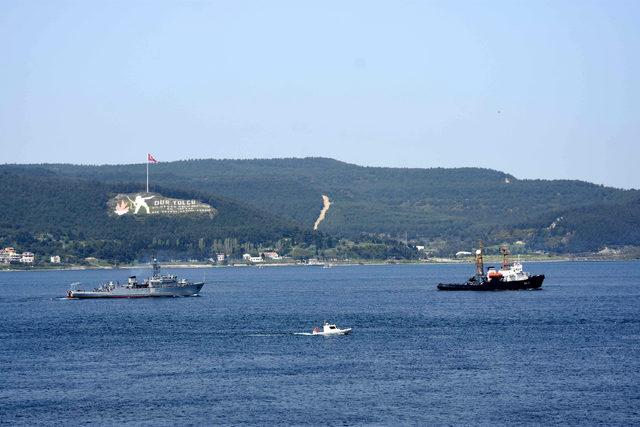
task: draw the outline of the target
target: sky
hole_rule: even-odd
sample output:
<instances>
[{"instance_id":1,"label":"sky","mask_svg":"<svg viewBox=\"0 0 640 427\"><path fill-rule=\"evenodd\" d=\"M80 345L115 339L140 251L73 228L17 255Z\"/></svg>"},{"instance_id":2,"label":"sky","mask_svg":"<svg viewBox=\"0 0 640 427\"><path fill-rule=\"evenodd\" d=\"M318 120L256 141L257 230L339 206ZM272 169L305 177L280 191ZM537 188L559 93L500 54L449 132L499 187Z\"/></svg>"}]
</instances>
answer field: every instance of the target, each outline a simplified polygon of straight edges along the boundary
<instances>
[{"instance_id":1,"label":"sky","mask_svg":"<svg viewBox=\"0 0 640 427\"><path fill-rule=\"evenodd\" d=\"M486 167L510 173L519 178L577 179L623 188L640 188L640 1L570 1L276 1L55 1L4 0L0 5L0 163L56 163L113 164L145 162L148 151L159 161L200 158L262 158L321 156L367 166L420 167Z\"/></svg>"}]
</instances>

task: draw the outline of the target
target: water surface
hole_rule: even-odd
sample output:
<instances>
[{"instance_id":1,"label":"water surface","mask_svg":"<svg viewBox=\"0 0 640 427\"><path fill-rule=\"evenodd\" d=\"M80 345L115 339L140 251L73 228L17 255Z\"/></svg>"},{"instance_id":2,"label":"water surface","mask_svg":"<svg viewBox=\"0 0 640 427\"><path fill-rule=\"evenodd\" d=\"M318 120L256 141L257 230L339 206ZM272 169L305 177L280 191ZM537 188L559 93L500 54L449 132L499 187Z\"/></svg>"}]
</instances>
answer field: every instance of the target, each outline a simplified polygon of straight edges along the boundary
<instances>
[{"instance_id":1,"label":"water surface","mask_svg":"<svg viewBox=\"0 0 640 427\"><path fill-rule=\"evenodd\" d=\"M132 270L20 272L0 272L0 424L134 424L138 425L231 424L510 424L631 425L640 423L640 262L608 263L537 263L524 266L530 271L548 275L542 291L488 292L436 292L436 283L469 277L472 265L359 266L325 269L310 267L266 268L231 268L206 270L207 283L199 297L162 299L60 300L71 282L95 283L126 278ZM295 335L321 323L324 318L354 329L351 336L326 338ZM174 270L175 274L201 280L203 269Z\"/></svg>"}]
</instances>

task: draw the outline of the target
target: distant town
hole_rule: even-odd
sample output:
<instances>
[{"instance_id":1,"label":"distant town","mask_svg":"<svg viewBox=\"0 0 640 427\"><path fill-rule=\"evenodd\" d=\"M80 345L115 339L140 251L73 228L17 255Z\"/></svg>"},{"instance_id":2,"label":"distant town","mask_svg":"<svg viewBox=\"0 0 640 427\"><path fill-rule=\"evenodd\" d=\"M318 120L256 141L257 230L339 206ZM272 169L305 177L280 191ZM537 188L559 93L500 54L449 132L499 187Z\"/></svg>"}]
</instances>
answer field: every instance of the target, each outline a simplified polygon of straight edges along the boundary
<instances>
[{"instance_id":1,"label":"distant town","mask_svg":"<svg viewBox=\"0 0 640 427\"><path fill-rule=\"evenodd\" d=\"M0 265L18 265L33 266L36 262L36 257L34 253L28 251L20 252L13 247L6 247L0 250ZM272 262L282 262L291 261L291 257L284 257L280 255L275 251L266 251L256 255L245 253L242 257L242 262L246 264L258 264ZM231 262L241 260L230 258L226 253L219 253L214 257L207 259L208 263L212 264L225 265ZM59 265L63 264L59 255L52 255L45 260L41 260L36 264L43 265L41 264ZM92 264L99 263L98 259L90 257L84 259L87 263ZM199 262L196 260L190 260L190 262Z\"/></svg>"},{"instance_id":2,"label":"distant town","mask_svg":"<svg viewBox=\"0 0 640 427\"><path fill-rule=\"evenodd\" d=\"M13 264L32 265L36 262L36 257L34 253L27 251L21 252L17 251L14 247L6 247L0 250L0 265L9 265ZM61 264L61 257L58 255L48 256L49 264Z\"/></svg>"},{"instance_id":3,"label":"distant town","mask_svg":"<svg viewBox=\"0 0 640 427\"><path fill-rule=\"evenodd\" d=\"M240 254L216 253L211 257L202 259L187 259L186 263L193 265L199 265L203 264L223 266L244 265L280 265L293 264L316 265L347 263L354 261L359 262L363 260L353 260L346 258L332 258L308 256L302 257L294 257L290 255L282 255L274 250L258 250L254 249ZM61 255L53 255L38 257L33 252L27 251L21 252L13 247L6 247L0 250L0 267L11 268L12 266L17 268L30 267L36 268L63 267L103 267L114 266L110 262L93 257L63 261ZM175 259L169 259L168 264L180 265L184 264L185 260ZM418 253L424 254L424 246L418 246L414 248ZM466 255L467 251L459 253Z\"/></svg>"},{"instance_id":4,"label":"distant town","mask_svg":"<svg viewBox=\"0 0 640 427\"><path fill-rule=\"evenodd\" d=\"M215 253L211 257L196 259L165 258L162 263L176 267L219 266L278 266L297 265L320 266L329 267L339 265L382 263L390 264L407 263L464 263L473 261L473 253L468 251L459 251L452 257L439 257L431 255L422 245L410 246L417 254L417 258L409 259L390 258L386 259L371 259L338 257L314 256L310 253L302 257L289 253L284 255L272 249L258 250L254 247L246 252L228 254L223 252ZM78 258L55 255L38 256L30 251L20 251L13 247L6 247L0 250L0 269L15 269L96 268L131 267L145 263L144 259L130 263L115 263L93 257ZM561 256L544 253L518 253L517 255L527 261L558 260L576 260L574 261L627 259L624 253L606 248L600 252L587 255ZM485 259L497 261L499 257L494 254L488 254Z\"/></svg>"}]
</instances>

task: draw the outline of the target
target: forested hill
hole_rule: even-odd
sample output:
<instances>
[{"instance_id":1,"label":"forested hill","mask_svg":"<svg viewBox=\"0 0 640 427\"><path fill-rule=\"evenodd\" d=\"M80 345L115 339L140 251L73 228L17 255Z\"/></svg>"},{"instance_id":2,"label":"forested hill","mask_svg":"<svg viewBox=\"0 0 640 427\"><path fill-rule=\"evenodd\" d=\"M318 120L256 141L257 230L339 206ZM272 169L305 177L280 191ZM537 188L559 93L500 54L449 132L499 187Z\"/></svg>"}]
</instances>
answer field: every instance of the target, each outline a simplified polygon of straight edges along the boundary
<instances>
[{"instance_id":1,"label":"forested hill","mask_svg":"<svg viewBox=\"0 0 640 427\"><path fill-rule=\"evenodd\" d=\"M241 252L243 244L274 244L284 237L300 241L318 239L309 230L302 230L291 221L279 218L274 215L219 196L159 187L153 189L165 196L186 199L197 199L210 204L218 211L215 215L177 216L122 216L108 215L107 200L116 194L140 191L140 184L124 183L115 184L60 176L47 170L6 167L0 169L0 200L4 201L0 220L0 246L14 246L37 253L41 258L47 255L62 254L73 257L67 262L73 262L88 257L120 262L128 262L158 254L166 259L175 256L179 259L190 257L201 259L211 256L218 251L212 245L225 246L226 253Z\"/></svg>"},{"instance_id":2,"label":"forested hill","mask_svg":"<svg viewBox=\"0 0 640 427\"><path fill-rule=\"evenodd\" d=\"M296 221L301 227L310 229L322 206L321 194L330 196L332 205L319 230L339 236L383 235L402 239L406 237L446 253L471 247L479 238L491 243L521 241L528 250L548 250L556 252L595 251L607 246L626 245L640 245L638 204L640 193L636 190L622 190L579 181L561 180L522 180L498 171L475 168L448 168L416 169L363 167L323 158L228 160L190 160L154 164L150 166L152 184L207 194L216 194L240 201L278 216ZM44 168L57 174L82 179L98 180L105 183L130 182L145 183L145 164L129 165L83 166L54 164L28 166L34 169Z\"/></svg>"}]
</instances>

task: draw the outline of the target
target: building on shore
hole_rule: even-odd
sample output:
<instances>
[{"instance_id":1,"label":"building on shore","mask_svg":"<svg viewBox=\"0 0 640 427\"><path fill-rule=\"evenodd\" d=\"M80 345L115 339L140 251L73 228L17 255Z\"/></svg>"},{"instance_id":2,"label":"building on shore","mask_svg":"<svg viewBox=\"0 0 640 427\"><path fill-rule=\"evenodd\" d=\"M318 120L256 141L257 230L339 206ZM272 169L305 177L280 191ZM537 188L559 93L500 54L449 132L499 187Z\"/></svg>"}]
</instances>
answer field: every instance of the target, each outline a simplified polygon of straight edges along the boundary
<instances>
[{"instance_id":1,"label":"building on shore","mask_svg":"<svg viewBox=\"0 0 640 427\"><path fill-rule=\"evenodd\" d=\"M50 263L53 264L59 264L61 263L61 259L59 255L55 255L50 257Z\"/></svg>"},{"instance_id":2,"label":"building on shore","mask_svg":"<svg viewBox=\"0 0 640 427\"><path fill-rule=\"evenodd\" d=\"M277 252L273 251L267 251L262 254L263 258L267 259L276 260L281 260L282 258Z\"/></svg>"},{"instance_id":3,"label":"building on shore","mask_svg":"<svg viewBox=\"0 0 640 427\"><path fill-rule=\"evenodd\" d=\"M253 256L247 253L246 253L244 254L243 255L243 260L248 262L255 263L263 263L264 261L264 259L260 256Z\"/></svg>"},{"instance_id":4,"label":"building on shore","mask_svg":"<svg viewBox=\"0 0 640 427\"><path fill-rule=\"evenodd\" d=\"M24 264L32 264L35 260L35 256L33 253L29 252L23 252L20 259L20 262Z\"/></svg>"},{"instance_id":5,"label":"building on shore","mask_svg":"<svg viewBox=\"0 0 640 427\"><path fill-rule=\"evenodd\" d=\"M7 247L0 250L0 263L3 264L18 263L29 264L33 264L35 260L35 256L33 253L29 252L18 253L13 247Z\"/></svg>"}]
</instances>

